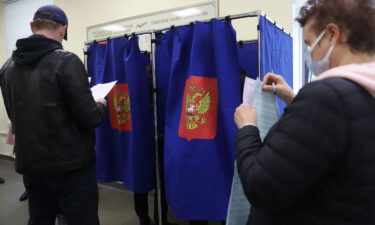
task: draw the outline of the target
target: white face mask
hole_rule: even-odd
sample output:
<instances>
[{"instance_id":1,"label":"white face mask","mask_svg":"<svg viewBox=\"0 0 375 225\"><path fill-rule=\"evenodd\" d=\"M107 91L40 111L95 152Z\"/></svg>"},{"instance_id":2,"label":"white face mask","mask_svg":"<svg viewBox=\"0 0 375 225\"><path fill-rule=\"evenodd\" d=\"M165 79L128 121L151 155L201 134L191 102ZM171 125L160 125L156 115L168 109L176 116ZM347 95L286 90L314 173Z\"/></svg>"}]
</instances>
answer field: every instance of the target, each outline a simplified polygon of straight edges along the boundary
<instances>
[{"instance_id":1,"label":"white face mask","mask_svg":"<svg viewBox=\"0 0 375 225\"><path fill-rule=\"evenodd\" d=\"M314 61L312 58L312 52L314 49L318 44L323 37L326 31L325 29L318 37L315 42L311 45L310 49L308 48L306 48L305 53L305 57L306 63L309 69L313 74L317 76L326 71L330 69L329 60L330 57L334 49L335 45L330 46L326 54L321 61Z\"/></svg>"}]
</instances>

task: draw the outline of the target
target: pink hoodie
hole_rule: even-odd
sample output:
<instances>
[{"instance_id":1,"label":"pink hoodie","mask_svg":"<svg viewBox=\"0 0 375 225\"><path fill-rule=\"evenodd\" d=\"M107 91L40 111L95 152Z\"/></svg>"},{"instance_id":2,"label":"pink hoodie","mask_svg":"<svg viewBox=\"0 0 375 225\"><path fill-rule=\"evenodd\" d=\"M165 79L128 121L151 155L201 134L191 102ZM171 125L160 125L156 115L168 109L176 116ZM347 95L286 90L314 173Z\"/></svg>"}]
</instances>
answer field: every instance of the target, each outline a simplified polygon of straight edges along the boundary
<instances>
[{"instance_id":1,"label":"pink hoodie","mask_svg":"<svg viewBox=\"0 0 375 225\"><path fill-rule=\"evenodd\" d=\"M364 88L366 90L375 98L375 62L371 62L373 63L359 64L353 64L337 67L329 70L325 72L318 76L315 80L320 80L332 77L336 77L345 78L350 80L358 84Z\"/></svg>"}]
</instances>

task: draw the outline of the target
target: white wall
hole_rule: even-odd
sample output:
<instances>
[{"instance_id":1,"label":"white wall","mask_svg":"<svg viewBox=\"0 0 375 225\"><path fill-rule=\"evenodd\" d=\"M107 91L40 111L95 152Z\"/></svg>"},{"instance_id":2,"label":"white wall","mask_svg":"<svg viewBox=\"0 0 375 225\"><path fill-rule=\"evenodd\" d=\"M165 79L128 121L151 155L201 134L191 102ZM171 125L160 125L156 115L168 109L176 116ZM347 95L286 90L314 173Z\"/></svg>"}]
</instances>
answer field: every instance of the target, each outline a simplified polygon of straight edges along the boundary
<instances>
[{"instance_id":1,"label":"white wall","mask_svg":"<svg viewBox=\"0 0 375 225\"><path fill-rule=\"evenodd\" d=\"M4 25L4 18L3 5L1 0L0 3L0 43L5 43ZM1 44L0 47L0 64L2 64L5 60L5 44Z\"/></svg>"},{"instance_id":2,"label":"white wall","mask_svg":"<svg viewBox=\"0 0 375 225\"><path fill-rule=\"evenodd\" d=\"M70 25L69 23L68 41L64 43L64 48L77 54L82 58L83 56L82 51L86 37L86 27L97 24L123 18L156 11L166 9L202 2L203 0L109 0L104 2L97 0L55 0L56 5L64 9L68 16ZM263 10L269 16L276 21L288 31L291 32L292 24L292 0L219 0L219 12L220 16L230 15L247 12L255 10ZM256 38L256 21L254 18L252 23L247 19L240 22L234 21L235 26L238 27L237 32L240 39Z\"/></svg>"},{"instance_id":3,"label":"white wall","mask_svg":"<svg viewBox=\"0 0 375 225\"><path fill-rule=\"evenodd\" d=\"M5 109L3 104L1 92L0 93L0 154L11 155L13 147L5 144L5 138L6 136L5 131L6 131L8 127L6 123L7 119L8 120ZM4 20L3 5L1 0L0 3L0 43L2 43L0 46L0 66L5 62L6 58L6 47L5 42L4 27Z\"/></svg>"},{"instance_id":4,"label":"white wall","mask_svg":"<svg viewBox=\"0 0 375 225\"><path fill-rule=\"evenodd\" d=\"M164 9L172 8L188 4L199 3L201 0L110 0L106 1L92 0L55 0L55 4L63 9L66 13L69 19L68 34L68 41L63 44L65 49L73 52L82 58L83 56L82 50L86 39L86 27L93 25L110 21L126 17L134 16Z\"/></svg>"},{"instance_id":5,"label":"white wall","mask_svg":"<svg viewBox=\"0 0 375 225\"><path fill-rule=\"evenodd\" d=\"M220 16L232 15L240 13L252 11L257 10L261 10L270 18L276 21L278 25L284 28L288 32L292 32L292 15L292 0L220 0ZM248 20L250 19L243 19L245 20L233 21L234 28L236 28L238 40L242 40L257 39L257 32L256 28L257 24L257 19Z\"/></svg>"},{"instance_id":6,"label":"white wall","mask_svg":"<svg viewBox=\"0 0 375 225\"><path fill-rule=\"evenodd\" d=\"M69 41L63 43L65 49L73 52L83 58L82 50L84 46L84 42L86 37L86 27L118 19L170 8L172 8L201 2L205 0L109 0L105 1L93 0L55 0L56 5L64 9L68 16L69 20ZM247 12L255 10L263 10L268 16L276 21L280 26L284 27L287 31L292 32L292 0L219 0L219 10L220 16L230 15ZM256 38L256 19L251 22L247 19L240 22L234 21L234 25L238 27L237 32L240 39ZM3 28L4 19L3 6L4 5L0 4L0 39L1 43L5 43ZM6 61L4 45L0 45L0 63L1 65ZM4 0L0 0L1 4Z\"/></svg>"},{"instance_id":7,"label":"white wall","mask_svg":"<svg viewBox=\"0 0 375 225\"><path fill-rule=\"evenodd\" d=\"M6 19L4 20L5 26L4 25L5 31L5 35L7 50L7 56L11 55L15 48L16 40L30 36L32 33L29 27L30 22L30 18L33 18L34 12L40 7L44 5L49 5L54 4L53 0L18 0L16 1L12 1L4 6L4 15ZM16 27L22 29L13 29Z\"/></svg>"},{"instance_id":8,"label":"white wall","mask_svg":"<svg viewBox=\"0 0 375 225\"><path fill-rule=\"evenodd\" d=\"M299 90L303 85L303 75L305 72L304 66L305 67L303 52L304 52L304 48L303 43L304 43L303 36L303 30L300 26L300 25L295 19L299 17L299 12L301 7L305 4L307 0L293 0L292 10L293 28L293 73L299 76L294 76L293 85L294 92L297 93Z\"/></svg>"},{"instance_id":9,"label":"white wall","mask_svg":"<svg viewBox=\"0 0 375 225\"><path fill-rule=\"evenodd\" d=\"M86 27L127 17L143 14L160 10L178 7L201 2L205 0L109 0L105 1L93 0L55 0L55 4L63 9L66 13L69 20L68 41L63 43L65 49L74 53L83 58L82 50L86 39ZM219 12L220 16L232 15L257 10L262 10L271 18L275 20L280 26L284 27L287 31L292 32L292 0L219 0ZM257 37L256 24L256 19L251 20L247 19L239 21L232 22L237 30L239 40L253 39ZM1 134L7 130L7 116L1 99L0 104L0 154L10 155L12 147L4 144L5 140L5 136ZM0 5L0 43L5 43L4 26L4 21L3 4ZM0 45L0 66L6 61L6 53L5 44ZM0 0L0 3L4 1Z\"/></svg>"}]
</instances>

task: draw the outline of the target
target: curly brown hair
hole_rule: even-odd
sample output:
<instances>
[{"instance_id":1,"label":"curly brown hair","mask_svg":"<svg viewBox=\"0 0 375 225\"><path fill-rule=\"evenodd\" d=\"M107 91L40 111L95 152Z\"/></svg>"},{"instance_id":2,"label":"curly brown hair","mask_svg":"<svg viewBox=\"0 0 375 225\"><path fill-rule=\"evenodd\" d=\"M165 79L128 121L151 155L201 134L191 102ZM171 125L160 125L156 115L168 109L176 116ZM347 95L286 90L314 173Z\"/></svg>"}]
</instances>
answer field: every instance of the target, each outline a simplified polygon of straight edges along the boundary
<instances>
[{"instance_id":1,"label":"curly brown hair","mask_svg":"<svg viewBox=\"0 0 375 225\"><path fill-rule=\"evenodd\" d=\"M317 35L330 23L334 23L338 25L341 30L347 35L347 43L353 52L362 52L371 54L375 54L375 0L308 0L306 4L301 8L299 17L296 19L303 28L310 19L315 19L312 28Z\"/></svg>"}]
</instances>

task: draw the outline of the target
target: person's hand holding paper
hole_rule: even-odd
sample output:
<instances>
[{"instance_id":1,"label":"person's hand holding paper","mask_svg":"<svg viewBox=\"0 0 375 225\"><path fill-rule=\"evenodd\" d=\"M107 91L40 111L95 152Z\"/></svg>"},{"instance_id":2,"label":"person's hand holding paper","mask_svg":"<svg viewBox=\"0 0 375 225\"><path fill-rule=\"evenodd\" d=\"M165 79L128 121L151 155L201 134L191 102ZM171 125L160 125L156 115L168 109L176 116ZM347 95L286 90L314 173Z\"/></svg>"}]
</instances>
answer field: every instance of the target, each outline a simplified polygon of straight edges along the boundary
<instances>
[{"instance_id":1,"label":"person's hand holding paper","mask_svg":"<svg viewBox=\"0 0 375 225\"><path fill-rule=\"evenodd\" d=\"M102 84L98 84L92 87L91 89L93 97L96 101L101 103L105 105L107 105L107 101L104 99L112 89L117 82L117 80L112 82Z\"/></svg>"},{"instance_id":2,"label":"person's hand holding paper","mask_svg":"<svg viewBox=\"0 0 375 225\"><path fill-rule=\"evenodd\" d=\"M282 100L287 104L289 104L293 99L295 95L292 89L284 79L282 76L271 73L269 73L264 77L263 82L263 91L272 91Z\"/></svg>"}]
</instances>

